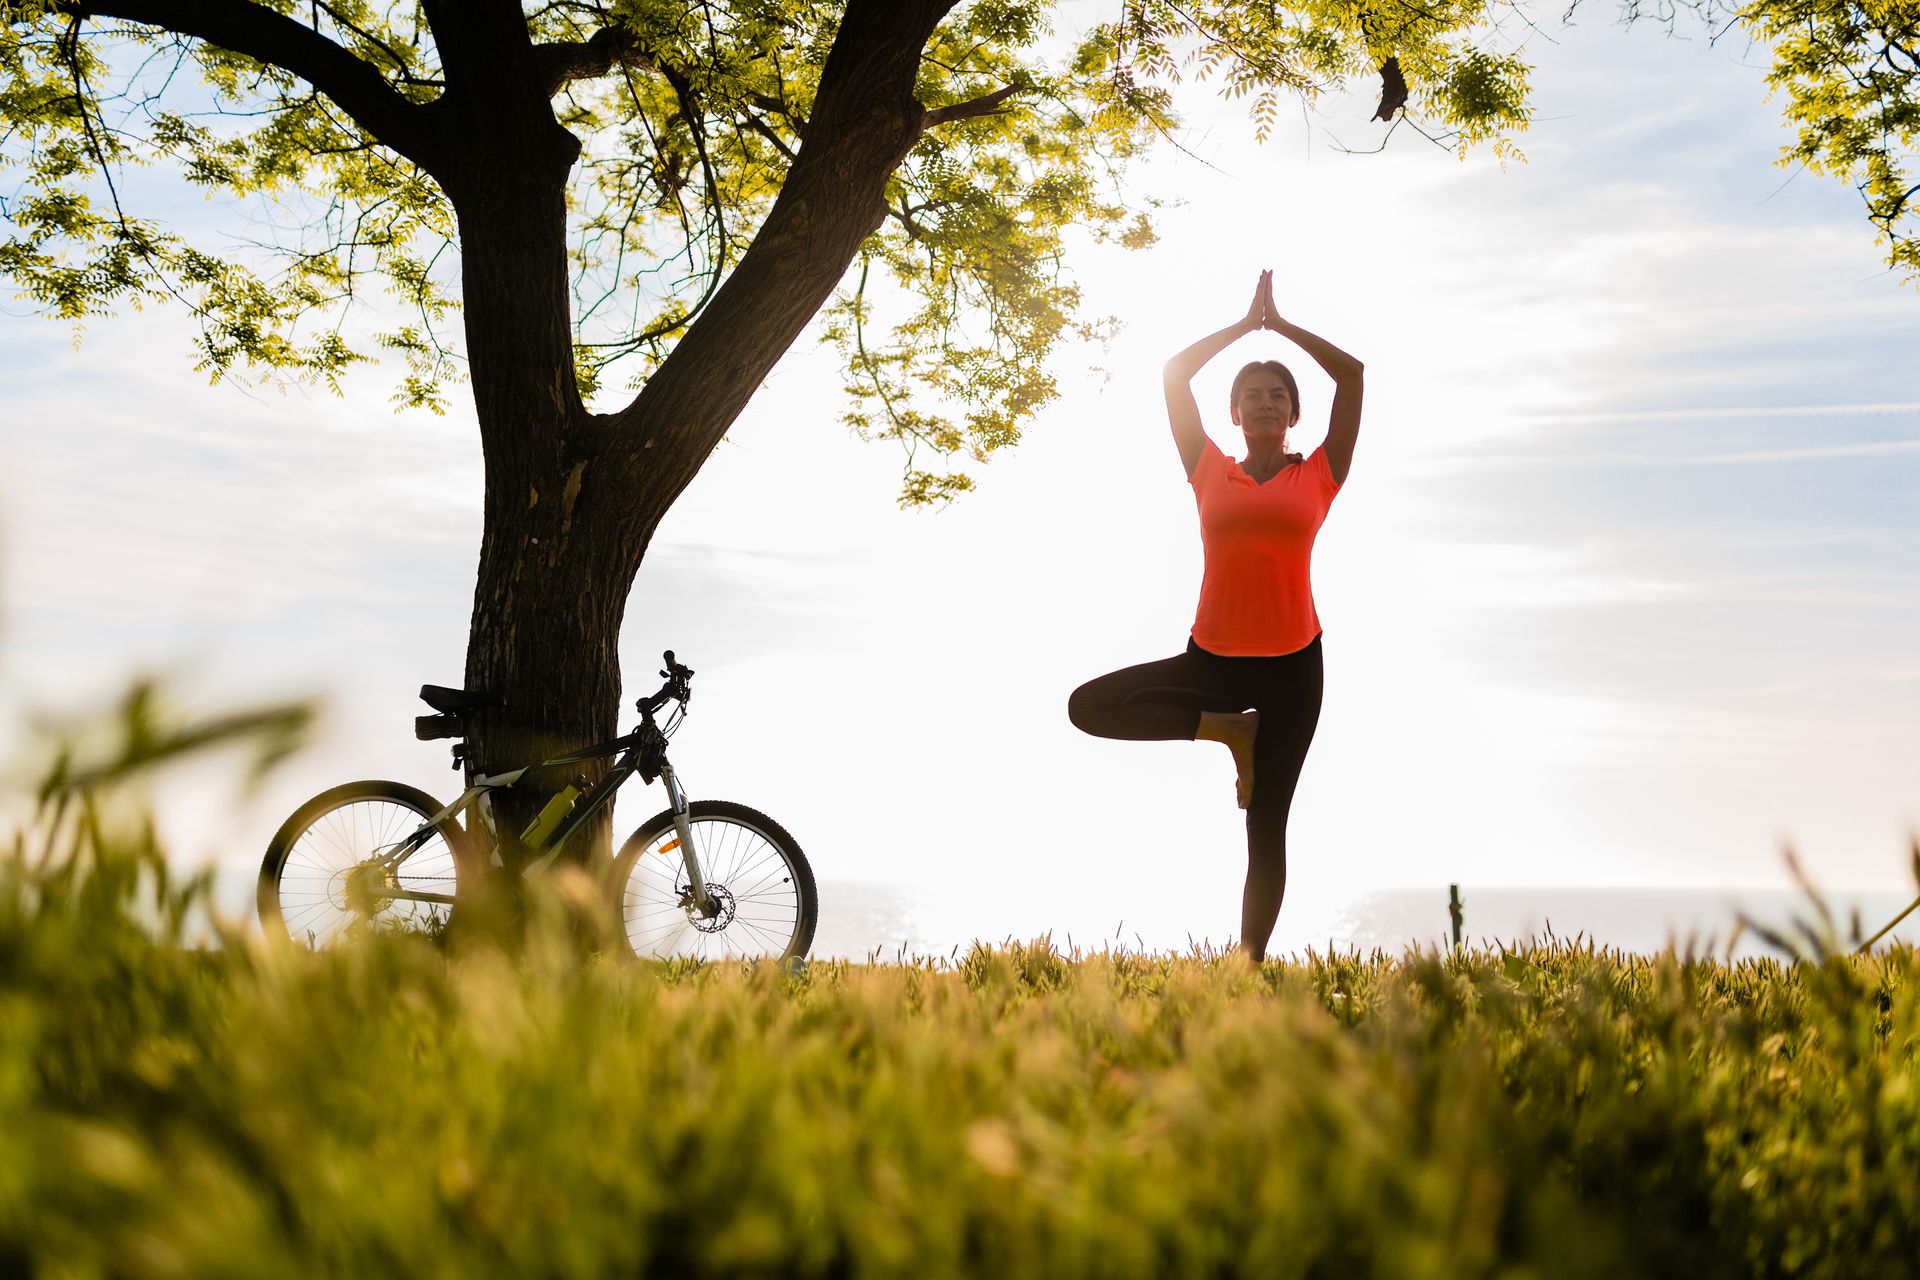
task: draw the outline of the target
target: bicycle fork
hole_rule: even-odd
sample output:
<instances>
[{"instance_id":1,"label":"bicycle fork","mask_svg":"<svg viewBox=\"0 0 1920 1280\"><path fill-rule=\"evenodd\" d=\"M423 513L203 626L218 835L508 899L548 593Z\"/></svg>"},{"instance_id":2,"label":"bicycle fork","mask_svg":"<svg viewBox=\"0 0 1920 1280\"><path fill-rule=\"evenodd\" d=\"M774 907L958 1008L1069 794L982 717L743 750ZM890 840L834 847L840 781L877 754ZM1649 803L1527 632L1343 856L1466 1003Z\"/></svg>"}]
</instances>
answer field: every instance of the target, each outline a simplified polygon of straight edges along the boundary
<instances>
[{"instance_id":1,"label":"bicycle fork","mask_svg":"<svg viewBox=\"0 0 1920 1280\"><path fill-rule=\"evenodd\" d=\"M720 907L708 892L697 858L689 821L689 802L685 791L670 765L662 759L661 774L671 803L672 819L679 848L688 876L693 904L705 918L711 919L719 913Z\"/></svg>"}]
</instances>

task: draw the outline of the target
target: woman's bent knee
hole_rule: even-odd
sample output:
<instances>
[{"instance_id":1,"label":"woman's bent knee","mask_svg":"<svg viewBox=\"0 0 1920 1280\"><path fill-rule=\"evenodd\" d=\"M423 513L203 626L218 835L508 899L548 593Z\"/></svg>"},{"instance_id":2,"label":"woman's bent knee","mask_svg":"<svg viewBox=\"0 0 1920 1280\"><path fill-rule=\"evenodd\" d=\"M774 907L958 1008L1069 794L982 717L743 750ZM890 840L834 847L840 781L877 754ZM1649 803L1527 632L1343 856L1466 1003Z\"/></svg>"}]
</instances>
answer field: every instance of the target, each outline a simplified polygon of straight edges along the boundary
<instances>
[{"instance_id":1,"label":"woman's bent knee","mask_svg":"<svg viewBox=\"0 0 1920 1280\"><path fill-rule=\"evenodd\" d=\"M1097 734L1097 730L1092 727L1098 702L1097 697L1089 692L1097 681L1082 685L1073 691L1067 701L1067 714L1070 721L1077 729L1092 734Z\"/></svg>"}]
</instances>

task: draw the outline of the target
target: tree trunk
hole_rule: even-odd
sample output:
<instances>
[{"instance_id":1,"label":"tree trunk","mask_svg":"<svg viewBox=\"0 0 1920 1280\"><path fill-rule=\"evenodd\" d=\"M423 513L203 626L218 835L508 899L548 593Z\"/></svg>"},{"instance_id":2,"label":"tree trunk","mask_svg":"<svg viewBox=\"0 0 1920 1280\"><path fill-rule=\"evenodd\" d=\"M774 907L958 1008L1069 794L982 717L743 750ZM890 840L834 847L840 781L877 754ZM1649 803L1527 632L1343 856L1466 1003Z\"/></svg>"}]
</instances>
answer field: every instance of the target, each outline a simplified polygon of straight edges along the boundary
<instances>
[{"instance_id":1,"label":"tree trunk","mask_svg":"<svg viewBox=\"0 0 1920 1280\"><path fill-rule=\"evenodd\" d=\"M467 686L503 694L508 706L481 714L470 739L470 767L486 773L507 770L616 736L622 694L617 645L626 599L644 549L609 506L588 492L598 476L592 457L562 443L539 458L489 462L485 521L467 662ZM495 812L503 833L521 831L551 794L577 775L590 783L605 775L605 759L538 775L495 797ZM610 852L610 820L603 814L570 852L604 860Z\"/></svg>"},{"instance_id":2,"label":"tree trunk","mask_svg":"<svg viewBox=\"0 0 1920 1280\"><path fill-rule=\"evenodd\" d=\"M484 519L465 674L466 687L502 694L507 706L481 712L470 721L468 769L474 773L500 773L603 741L620 732L621 683L617 645L628 594L658 515L636 521L634 505L607 485L616 470L605 465L605 434L577 401L571 367L530 359L531 331L556 318L565 337L565 306L518 285L529 273L511 269L515 245L564 245L557 228L541 227L539 239L511 218L485 228L462 216L463 247L488 249L467 272L468 332L485 459ZM507 875L485 874L456 914L463 935L511 939L518 935L524 857L517 837L555 792L572 782L584 788L602 780L610 762L602 757L562 769L538 771L490 798ZM575 863L604 870L612 859L611 807L607 807L571 838L563 856ZM521 305L501 311L512 323L489 327L471 306L482 273L495 276L484 288L516 295ZM564 214L556 194L547 221L559 224ZM479 353L487 344L495 349L487 377Z\"/></svg>"},{"instance_id":3,"label":"tree trunk","mask_svg":"<svg viewBox=\"0 0 1920 1280\"><path fill-rule=\"evenodd\" d=\"M573 365L564 195L579 144L553 117L545 97L527 87L533 60L516 6L493 29L472 9L442 18L436 28L459 36L446 50L450 68L470 58L486 68L485 90L471 95L449 90L447 105L470 141L457 170L442 177L458 215L467 349L485 465L484 521L465 674L466 687L502 695L508 705L469 717L468 766L472 774L507 771L615 736L620 698L617 642L627 594L656 519L639 523L605 487L606 434L580 401ZM510 868L518 851L516 836L552 794L578 775L595 782L607 769L605 760L535 774L492 798L493 808ZM569 850L578 857L609 854L610 819L603 814Z\"/></svg>"},{"instance_id":4,"label":"tree trunk","mask_svg":"<svg viewBox=\"0 0 1920 1280\"><path fill-rule=\"evenodd\" d=\"M579 147L545 104L512 92L532 63L505 49L506 7L489 17L436 0L435 33L445 30L450 89L444 101L462 137L485 140L463 151L458 170L440 176L459 215L467 344L486 469L484 527L465 680L468 688L502 694L508 705L470 720L469 769L497 773L616 735L621 697L617 642L628 593L654 529L772 367L827 298L882 215L885 183L919 135L925 115L912 93L921 48L951 0L852 0L828 59L807 138L764 227L716 299L632 404L616 416L588 415L580 401L572 363L564 192ZM503 837L519 832L569 777L550 770L495 796L495 818ZM593 862L611 854L610 818L602 815L569 852ZM471 62L490 73L488 94L470 97L459 91L455 67ZM590 783L605 775L604 759L574 768Z\"/></svg>"}]
</instances>

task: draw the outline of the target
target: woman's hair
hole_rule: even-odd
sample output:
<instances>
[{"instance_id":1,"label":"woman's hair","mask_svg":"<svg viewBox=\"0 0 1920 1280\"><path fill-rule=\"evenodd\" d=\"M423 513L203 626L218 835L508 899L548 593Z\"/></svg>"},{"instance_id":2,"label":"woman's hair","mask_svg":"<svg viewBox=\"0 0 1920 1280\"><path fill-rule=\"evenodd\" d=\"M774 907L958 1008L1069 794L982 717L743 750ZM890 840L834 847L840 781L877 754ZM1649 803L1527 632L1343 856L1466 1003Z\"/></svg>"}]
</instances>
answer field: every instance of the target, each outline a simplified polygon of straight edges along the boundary
<instances>
[{"instance_id":1,"label":"woman's hair","mask_svg":"<svg viewBox=\"0 0 1920 1280\"><path fill-rule=\"evenodd\" d=\"M1293 374L1284 364L1275 360L1250 362L1235 375L1230 392L1230 407L1237 408L1238 396L1246 379L1257 372L1269 372L1280 376L1288 391L1293 405L1295 421L1300 416L1301 408L1298 386Z\"/></svg>"}]
</instances>

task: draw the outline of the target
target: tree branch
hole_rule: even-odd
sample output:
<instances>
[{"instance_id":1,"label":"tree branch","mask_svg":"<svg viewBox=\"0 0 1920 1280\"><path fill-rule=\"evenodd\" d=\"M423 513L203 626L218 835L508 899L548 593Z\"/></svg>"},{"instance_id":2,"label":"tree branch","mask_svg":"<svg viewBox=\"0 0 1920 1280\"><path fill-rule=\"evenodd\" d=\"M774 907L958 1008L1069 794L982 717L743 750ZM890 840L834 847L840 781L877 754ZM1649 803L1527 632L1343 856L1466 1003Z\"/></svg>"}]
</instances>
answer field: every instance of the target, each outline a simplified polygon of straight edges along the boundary
<instances>
[{"instance_id":1,"label":"tree branch","mask_svg":"<svg viewBox=\"0 0 1920 1280\"><path fill-rule=\"evenodd\" d=\"M658 70L655 61L629 32L610 27L597 30L587 41L557 42L538 45L534 50L537 71L543 91L550 97L569 81L595 78L607 74L614 66L627 62L635 62L651 70Z\"/></svg>"},{"instance_id":2,"label":"tree branch","mask_svg":"<svg viewBox=\"0 0 1920 1280\"><path fill-rule=\"evenodd\" d=\"M750 112L742 111L741 118L748 127L761 135L791 163L796 157L796 151L790 146L760 117Z\"/></svg>"},{"instance_id":3,"label":"tree branch","mask_svg":"<svg viewBox=\"0 0 1920 1280\"><path fill-rule=\"evenodd\" d=\"M50 11L77 19L116 18L189 36L293 73L336 103L369 135L430 172L437 170L444 149L428 107L408 102L375 67L311 28L246 0L53 0Z\"/></svg>"},{"instance_id":4,"label":"tree branch","mask_svg":"<svg viewBox=\"0 0 1920 1280\"><path fill-rule=\"evenodd\" d=\"M311 0L316 9L324 12L341 28L365 41L385 54L394 67L396 76L410 84L438 86L437 82L422 80L408 72L408 62L403 54L371 32L354 23L334 5L324 0ZM319 24L316 16L313 29L319 30Z\"/></svg>"},{"instance_id":5,"label":"tree branch","mask_svg":"<svg viewBox=\"0 0 1920 1280\"><path fill-rule=\"evenodd\" d=\"M977 98L929 110L924 117L924 127L931 127L954 120L972 118L995 113L1004 102L1020 91L1021 86L1011 85Z\"/></svg>"},{"instance_id":6,"label":"tree branch","mask_svg":"<svg viewBox=\"0 0 1920 1280\"><path fill-rule=\"evenodd\" d=\"M535 47L536 66L543 90L550 97L571 81L598 78L620 65L636 66L666 77L684 101L691 86L691 77L685 69L666 62L626 31L604 27L586 41L546 43ZM797 135L803 134L803 123L794 119L785 100L757 92L743 95L743 103L786 118ZM751 123L792 158L793 150L760 121L750 118Z\"/></svg>"},{"instance_id":7,"label":"tree branch","mask_svg":"<svg viewBox=\"0 0 1920 1280\"><path fill-rule=\"evenodd\" d=\"M764 111L778 115L785 120L796 136L804 139L806 122L793 114L788 104L782 98L756 93L747 95L746 101Z\"/></svg>"},{"instance_id":8,"label":"tree branch","mask_svg":"<svg viewBox=\"0 0 1920 1280\"><path fill-rule=\"evenodd\" d=\"M707 147L704 117L692 82L684 71L664 63L653 63L656 69L668 80L676 95L681 117L687 125L700 163L707 193L707 199L717 236L715 271L716 276L724 266L729 246L725 220L725 204L721 197L717 175Z\"/></svg>"},{"instance_id":9,"label":"tree branch","mask_svg":"<svg viewBox=\"0 0 1920 1280\"><path fill-rule=\"evenodd\" d=\"M1405 107L1409 96L1408 86L1396 57L1390 54L1380 68L1382 83L1381 100L1372 119L1379 121L1391 120L1396 112Z\"/></svg>"},{"instance_id":10,"label":"tree branch","mask_svg":"<svg viewBox=\"0 0 1920 1280\"><path fill-rule=\"evenodd\" d=\"M1906 207L1916 195L1920 195L1920 184L1916 184L1904 192L1892 198L1886 206L1876 210L1869 198L1869 219L1873 222L1884 227L1885 233L1890 240L1896 240L1900 238L1895 232L1895 225L1904 213Z\"/></svg>"},{"instance_id":11,"label":"tree branch","mask_svg":"<svg viewBox=\"0 0 1920 1280\"><path fill-rule=\"evenodd\" d=\"M630 404L603 420L624 443L623 468L669 502L690 481L771 368L832 294L864 241L886 216L885 183L920 137L926 112L912 97L921 50L955 0L850 0L824 67L804 143L760 229L711 302Z\"/></svg>"}]
</instances>

